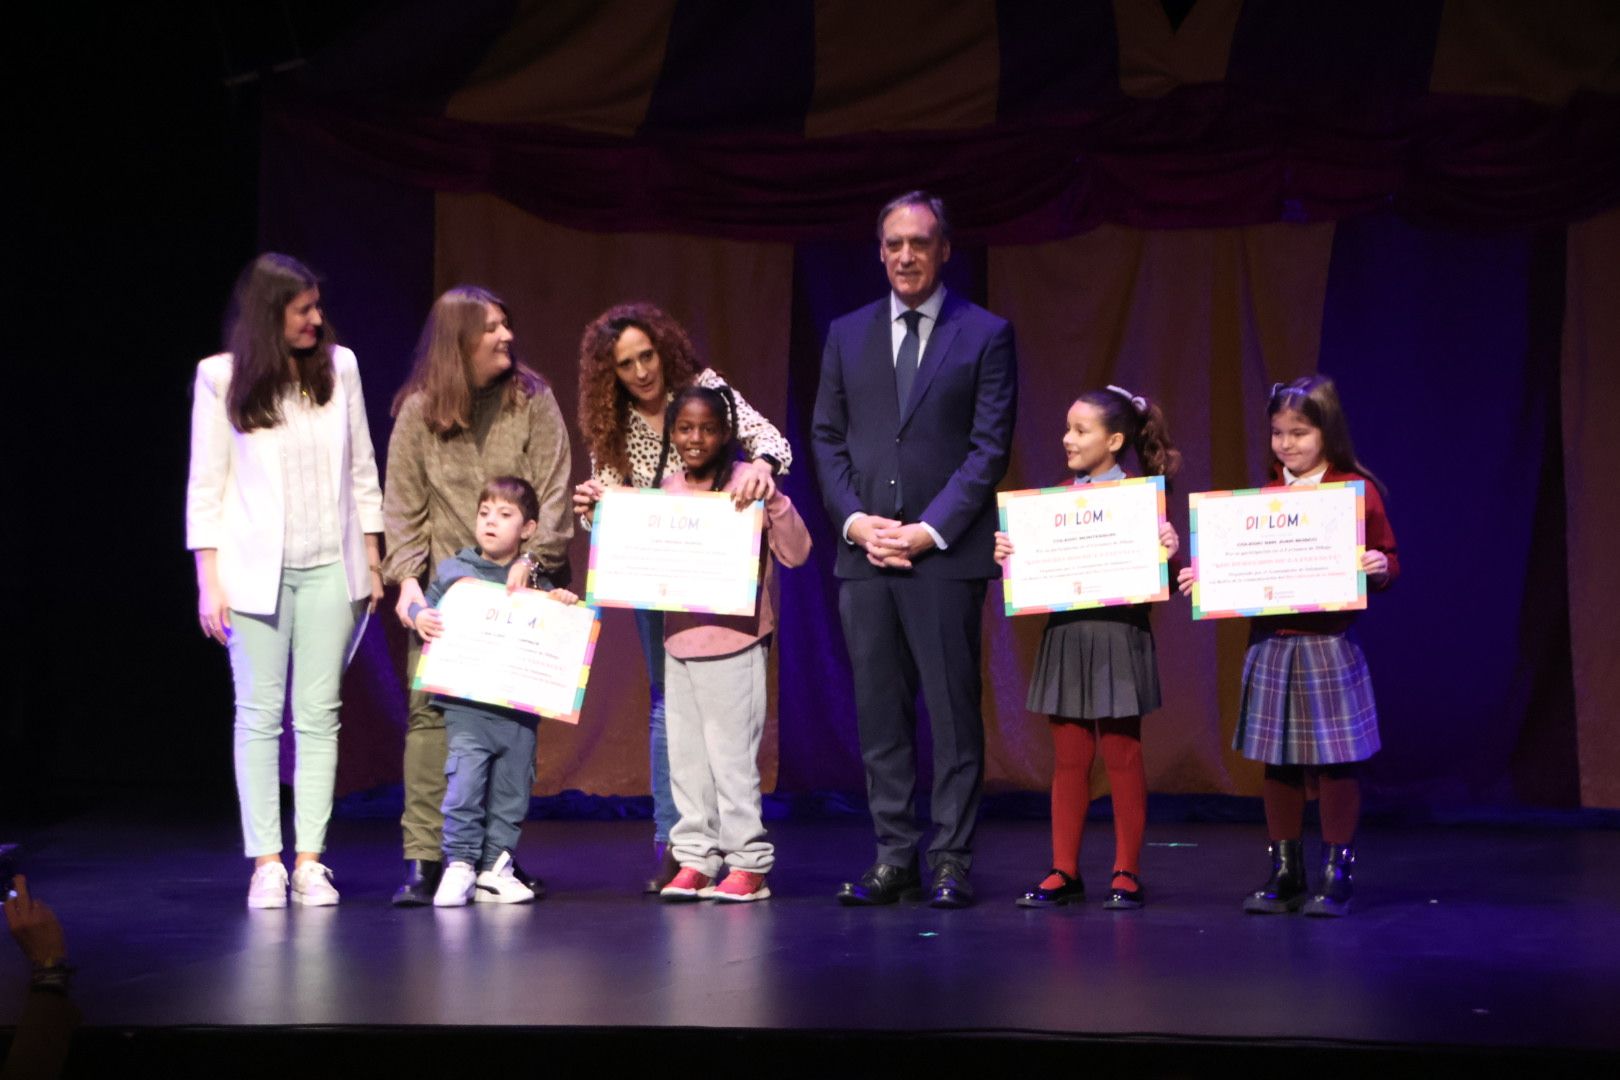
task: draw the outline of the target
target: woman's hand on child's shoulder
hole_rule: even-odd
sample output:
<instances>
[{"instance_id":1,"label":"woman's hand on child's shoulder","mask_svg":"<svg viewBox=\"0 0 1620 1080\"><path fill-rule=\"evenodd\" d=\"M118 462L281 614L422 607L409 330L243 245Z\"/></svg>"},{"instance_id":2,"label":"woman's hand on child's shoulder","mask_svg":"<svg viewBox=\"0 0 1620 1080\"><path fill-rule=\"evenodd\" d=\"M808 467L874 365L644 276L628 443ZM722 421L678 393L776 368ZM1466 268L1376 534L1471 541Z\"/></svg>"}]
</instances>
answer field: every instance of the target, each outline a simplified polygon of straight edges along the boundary
<instances>
[{"instance_id":1,"label":"woman's hand on child's shoulder","mask_svg":"<svg viewBox=\"0 0 1620 1080\"><path fill-rule=\"evenodd\" d=\"M1174 527L1168 521L1160 526L1159 535L1160 543L1165 549L1168 558L1174 558L1179 551L1180 543L1179 536Z\"/></svg>"},{"instance_id":2,"label":"woman's hand on child's shoulder","mask_svg":"<svg viewBox=\"0 0 1620 1080\"><path fill-rule=\"evenodd\" d=\"M737 481L734 492L734 500L737 508L741 510L757 500L768 500L775 494L776 488L774 471L770 463L760 458L748 463L736 465Z\"/></svg>"},{"instance_id":3,"label":"woman's hand on child's shoulder","mask_svg":"<svg viewBox=\"0 0 1620 1080\"><path fill-rule=\"evenodd\" d=\"M414 620L414 626L424 641L430 641L443 634L443 628L442 617L436 608L426 608L417 613Z\"/></svg>"},{"instance_id":4,"label":"woman's hand on child's shoulder","mask_svg":"<svg viewBox=\"0 0 1620 1080\"><path fill-rule=\"evenodd\" d=\"M1190 596L1196 579L1193 568L1189 566L1181 569L1177 575L1178 588L1182 595Z\"/></svg>"},{"instance_id":5,"label":"woman's hand on child's shoulder","mask_svg":"<svg viewBox=\"0 0 1620 1080\"><path fill-rule=\"evenodd\" d=\"M1015 551L1009 534L997 530L994 534L995 539L994 550L994 559L997 564L1004 567L1008 559Z\"/></svg>"}]
</instances>

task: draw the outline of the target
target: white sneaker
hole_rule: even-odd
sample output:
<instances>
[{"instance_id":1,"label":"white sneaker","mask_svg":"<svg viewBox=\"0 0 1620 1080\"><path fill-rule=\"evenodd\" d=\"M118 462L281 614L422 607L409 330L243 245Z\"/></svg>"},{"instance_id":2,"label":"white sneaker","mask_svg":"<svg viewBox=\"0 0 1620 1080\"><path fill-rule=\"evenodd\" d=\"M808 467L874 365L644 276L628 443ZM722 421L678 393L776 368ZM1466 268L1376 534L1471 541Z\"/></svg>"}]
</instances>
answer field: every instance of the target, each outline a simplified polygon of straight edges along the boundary
<instances>
[{"instance_id":1,"label":"white sneaker","mask_svg":"<svg viewBox=\"0 0 1620 1080\"><path fill-rule=\"evenodd\" d=\"M291 899L295 903L307 906L333 906L339 903L339 894L331 883L333 875L330 869L318 861L309 861L296 866L291 877Z\"/></svg>"},{"instance_id":2,"label":"white sneaker","mask_svg":"<svg viewBox=\"0 0 1620 1080\"><path fill-rule=\"evenodd\" d=\"M513 870L513 860L509 852L503 852L491 869L477 874L474 902L503 903L526 903L534 900L534 892L515 877Z\"/></svg>"},{"instance_id":3,"label":"white sneaker","mask_svg":"<svg viewBox=\"0 0 1620 1080\"><path fill-rule=\"evenodd\" d=\"M287 906L288 876L283 864L278 860L257 866L252 875L247 901L248 908L253 909L283 908Z\"/></svg>"},{"instance_id":4,"label":"white sneaker","mask_svg":"<svg viewBox=\"0 0 1620 1080\"><path fill-rule=\"evenodd\" d=\"M478 875L472 865L468 862L457 860L449 863L444 870L433 900L434 907L454 907L465 906L473 895Z\"/></svg>"}]
</instances>

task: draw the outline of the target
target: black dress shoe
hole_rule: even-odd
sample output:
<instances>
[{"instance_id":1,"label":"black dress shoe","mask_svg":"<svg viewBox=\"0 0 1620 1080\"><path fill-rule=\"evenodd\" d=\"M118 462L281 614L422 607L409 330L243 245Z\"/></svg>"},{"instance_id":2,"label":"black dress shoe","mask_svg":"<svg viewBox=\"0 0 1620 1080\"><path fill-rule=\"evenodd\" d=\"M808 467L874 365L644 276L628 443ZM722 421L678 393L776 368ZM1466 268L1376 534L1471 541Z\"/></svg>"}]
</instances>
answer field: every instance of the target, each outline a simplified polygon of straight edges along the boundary
<instances>
[{"instance_id":1,"label":"black dress shoe","mask_svg":"<svg viewBox=\"0 0 1620 1080\"><path fill-rule=\"evenodd\" d=\"M537 901L546 898L546 887L542 879L527 874L514 858L511 864L514 878L530 889Z\"/></svg>"},{"instance_id":2,"label":"black dress shoe","mask_svg":"<svg viewBox=\"0 0 1620 1080\"><path fill-rule=\"evenodd\" d=\"M1041 908L1059 906L1083 899L1084 895L1083 881L1078 875L1072 876L1054 867L1049 872L1047 876L1056 875L1062 879L1062 884L1054 888L1048 888L1038 883L1017 899L1016 904L1021 907L1032 908Z\"/></svg>"},{"instance_id":3,"label":"black dress shoe","mask_svg":"<svg viewBox=\"0 0 1620 1080\"><path fill-rule=\"evenodd\" d=\"M391 902L395 907L414 907L431 905L443 871L443 862L438 860L407 860L407 878L393 896Z\"/></svg>"},{"instance_id":4,"label":"black dress shoe","mask_svg":"<svg viewBox=\"0 0 1620 1080\"><path fill-rule=\"evenodd\" d=\"M836 894L837 901L847 906L874 906L891 904L902 898L915 899L919 897L921 882L915 865L905 867L879 862L874 864L855 882L845 882Z\"/></svg>"},{"instance_id":5,"label":"black dress shoe","mask_svg":"<svg viewBox=\"0 0 1620 1080\"><path fill-rule=\"evenodd\" d=\"M945 859L935 869L931 889L930 906L939 909L955 909L968 907L973 901L973 891L966 868L952 859Z\"/></svg>"},{"instance_id":6,"label":"black dress shoe","mask_svg":"<svg viewBox=\"0 0 1620 1080\"><path fill-rule=\"evenodd\" d=\"M1145 903L1145 889L1138 875L1127 870L1114 870L1113 877L1127 877L1136 887L1132 889L1112 888L1109 898L1104 902L1103 908L1113 910L1133 910L1142 908Z\"/></svg>"}]
</instances>

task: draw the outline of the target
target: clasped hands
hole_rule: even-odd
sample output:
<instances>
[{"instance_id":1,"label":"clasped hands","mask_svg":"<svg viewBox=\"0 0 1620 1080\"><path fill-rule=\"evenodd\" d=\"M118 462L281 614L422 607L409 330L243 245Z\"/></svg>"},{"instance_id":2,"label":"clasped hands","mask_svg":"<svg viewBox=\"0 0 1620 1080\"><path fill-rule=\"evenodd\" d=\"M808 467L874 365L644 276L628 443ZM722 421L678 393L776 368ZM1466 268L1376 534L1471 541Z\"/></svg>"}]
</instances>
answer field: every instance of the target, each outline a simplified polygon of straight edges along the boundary
<instances>
[{"instance_id":1,"label":"clasped hands","mask_svg":"<svg viewBox=\"0 0 1620 1080\"><path fill-rule=\"evenodd\" d=\"M868 561L875 566L892 569L911 569L914 559L935 547L933 536L921 523L906 523L872 514L865 514L852 521L847 529L850 542L865 550Z\"/></svg>"}]
</instances>

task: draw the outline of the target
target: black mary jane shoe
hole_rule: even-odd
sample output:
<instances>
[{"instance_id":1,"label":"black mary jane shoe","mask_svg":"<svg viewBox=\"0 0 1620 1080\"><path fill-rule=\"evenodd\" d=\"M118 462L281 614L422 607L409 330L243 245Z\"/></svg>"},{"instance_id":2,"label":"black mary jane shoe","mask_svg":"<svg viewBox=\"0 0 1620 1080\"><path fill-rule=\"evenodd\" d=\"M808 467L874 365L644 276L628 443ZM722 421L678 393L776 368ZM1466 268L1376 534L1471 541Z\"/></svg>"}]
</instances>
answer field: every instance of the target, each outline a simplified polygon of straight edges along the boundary
<instances>
[{"instance_id":1,"label":"black mary jane shoe","mask_svg":"<svg viewBox=\"0 0 1620 1080\"><path fill-rule=\"evenodd\" d=\"M1102 905L1107 910L1132 910L1141 909L1145 903L1145 889L1137 874L1124 870L1114 870L1113 878L1126 877L1136 886L1132 889L1113 887L1108 898Z\"/></svg>"},{"instance_id":2,"label":"black mary jane shoe","mask_svg":"<svg viewBox=\"0 0 1620 1080\"><path fill-rule=\"evenodd\" d=\"M1038 883L1016 900L1017 906L1028 908L1043 908L1059 906L1084 899L1084 882L1078 875L1072 876L1054 867L1046 876L1056 875L1064 880L1062 884L1054 888L1049 888Z\"/></svg>"},{"instance_id":3,"label":"black mary jane shoe","mask_svg":"<svg viewBox=\"0 0 1620 1080\"><path fill-rule=\"evenodd\" d=\"M397 907L415 907L431 905L443 871L444 863L438 860L407 860L407 878L391 898L391 905Z\"/></svg>"}]
</instances>

